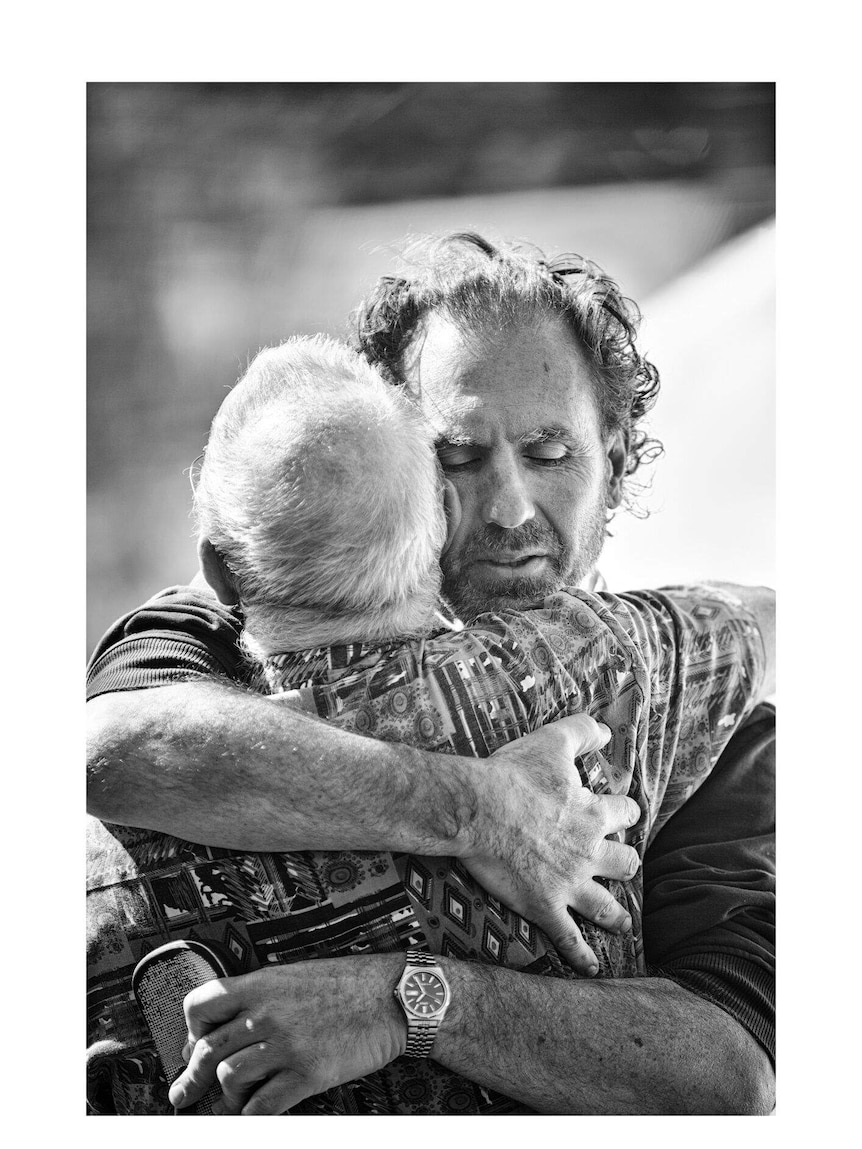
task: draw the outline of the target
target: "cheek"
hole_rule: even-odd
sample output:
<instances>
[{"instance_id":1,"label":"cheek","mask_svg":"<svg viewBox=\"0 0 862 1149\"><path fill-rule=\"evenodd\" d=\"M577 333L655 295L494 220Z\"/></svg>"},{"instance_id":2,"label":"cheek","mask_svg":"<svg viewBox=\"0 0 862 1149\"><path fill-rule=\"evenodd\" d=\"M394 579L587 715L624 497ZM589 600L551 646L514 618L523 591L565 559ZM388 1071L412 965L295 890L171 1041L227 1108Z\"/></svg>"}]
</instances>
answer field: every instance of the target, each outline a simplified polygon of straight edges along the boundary
<instances>
[{"instance_id":1,"label":"cheek","mask_svg":"<svg viewBox=\"0 0 862 1149\"><path fill-rule=\"evenodd\" d=\"M552 527L569 542L580 534L587 520L592 521L598 509L604 507L605 483L599 473L586 480L559 483L545 492L540 504L540 509Z\"/></svg>"},{"instance_id":2,"label":"cheek","mask_svg":"<svg viewBox=\"0 0 862 1149\"><path fill-rule=\"evenodd\" d=\"M470 482L468 476L447 474L446 478L454 487L457 494L459 517L458 524L449 546L456 545L471 532L477 515L478 504L475 489L475 484Z\"/></svg>"}]
</instances>

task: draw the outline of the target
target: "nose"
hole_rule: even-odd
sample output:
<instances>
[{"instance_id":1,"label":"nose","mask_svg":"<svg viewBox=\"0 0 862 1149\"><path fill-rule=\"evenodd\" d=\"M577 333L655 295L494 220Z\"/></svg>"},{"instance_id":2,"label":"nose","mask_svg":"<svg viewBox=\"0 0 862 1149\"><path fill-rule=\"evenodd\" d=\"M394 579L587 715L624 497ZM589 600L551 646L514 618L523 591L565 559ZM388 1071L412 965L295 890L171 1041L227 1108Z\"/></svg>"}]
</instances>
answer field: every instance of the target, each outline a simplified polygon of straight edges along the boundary
<instances>
[{"instance_id":1,"label":"nose","mask_svg":"<svg viewBox=\"0 0 862 1149\"><path fill-rule=\"evenodd\" d=\"M535 517L535 509L526 479L514 454L509 454L505 458L496 460L486 473L486 481L482 504L482 517L484 522L492 523L507 529L513 529Z\"/></svg>"}]
</instances>

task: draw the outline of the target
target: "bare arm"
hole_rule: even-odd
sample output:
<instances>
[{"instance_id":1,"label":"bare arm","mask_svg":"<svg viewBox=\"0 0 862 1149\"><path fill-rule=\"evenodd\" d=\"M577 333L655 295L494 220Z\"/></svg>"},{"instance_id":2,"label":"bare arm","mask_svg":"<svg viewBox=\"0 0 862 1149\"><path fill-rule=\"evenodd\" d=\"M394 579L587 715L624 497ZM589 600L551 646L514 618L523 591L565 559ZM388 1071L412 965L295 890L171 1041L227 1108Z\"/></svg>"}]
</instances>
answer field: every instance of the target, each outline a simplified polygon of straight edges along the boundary
<instances>
[{"instance_id":1,"label":"bare arm","mask_svg":"<svg viewBox=\"0 0 862 1149\"><path fill-rule=\"evenodd\" d=\"M541 1113L622 1114L766 1114L774 1105L774 1075L769 1058L743 1027L718 1008L665 979L559 982L525 976L504 969L450 960L443 966L453 982L456 1005L439 1032L434 1056L447 1067L529 1105Z\"/></svg>"},{"instance_id":2,"label":"bare arm","mask_svg":"<svg viewBox=\"0 0 862 1149\"><path fill-rule=\"evenodd\" d=\"M606 981L563 981L455 959L439 959L453 990L453 1003L437 1035L432 1056L444 1066L544 1114L646 1115L767 1114L773 1106L774 1076L769 1059L747 1032L721 1010L664 979L629 979ZM314 1094L382 1067L405 1050L407 1026L391 993L403 967L403 954L295 963L205 985L185 998L186 1017L195 1045L188 1067L171 1089L171 1102L183 1106L195 1101L218 1074L228 1112L251 1114L280 1113Z\"/></svg>"},{"instance_id":3,"label":"bare arm","mask_svg":"<svg viewBox=\"0 0 862 1149\"><path fill-rule=\"evenodd\" d=\"M471 820L475 798L461 757L435 755L433 773L426 768L427 753L402 745L377 742L341 731L296 710L216 679L101 695L88 703L88 812L103 820L163 831L195 842L256 851L343 848L404 850L430 854L453 853L458 838Z\"/></svg>"},{"instance_id":4,"label":"bare arm","mask_svg":"<svg viewBox=\"0 0 862 1149\"><path fill-rule=\"evenodd\" d=\"M100 696L90 702L89 811L100 819L167 832L193 841L246 850L379 849L459 857L477 880L497 898L541 927L571 964L582 973L597 972L598 964L566 907L614 932L631 928L630 915L594 877L631 879L640 865L636 850L608 837L635 824L641 814L635 801L620 795L594 795L581 784L574 757L605 745L611 732L586 714L567 717L501 748L490 758L476 759L429 752L349 734L261 696L208 681Z\"/></svg>"}]
</instances>

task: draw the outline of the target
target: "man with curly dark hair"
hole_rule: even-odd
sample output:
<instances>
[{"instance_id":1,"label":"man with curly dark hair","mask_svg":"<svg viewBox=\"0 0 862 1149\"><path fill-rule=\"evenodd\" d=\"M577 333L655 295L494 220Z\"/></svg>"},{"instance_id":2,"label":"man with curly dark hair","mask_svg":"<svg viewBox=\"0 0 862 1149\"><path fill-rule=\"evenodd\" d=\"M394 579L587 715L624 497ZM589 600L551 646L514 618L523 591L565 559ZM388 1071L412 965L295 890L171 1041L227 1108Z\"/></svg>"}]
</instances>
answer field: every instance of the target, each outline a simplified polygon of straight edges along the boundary
<instances>
[{"instance_id":1,"label":"man with curly dark hair","mask_svg":"<svg viewBox=\"0 0 862 1149\"><path fill-rule=\"evenodd\" d=\"M595 265L575 255L549 261L521 249L497 249L479 235L463 233L411 247L410 257L424 261L412 279L384 277L356 313L358 348L388 381L413 393L440 430L438 454L445 473L456 481L464 503L467 490L480 499L479 484L490 481L496 503L510 493L501 489L494 445L472 440L465 430L474 415L448 410L454 393L459 409L468 393L475 407L500 405L502 385L494 370L483 380L477 367L465 382L437 379L440 363L449 370L460 354L495 365L514 355L522 357L504 404L532 413L530 390L541 391L548 425L519 429L517 444L534 469L554 470L552 500L561 504L559 512L534 515L529 502L497 513L490 507L480 510L475 522L466 522L443 561L446 592L465 617L499 602L516 608L562 582L579 583L590 574L602 548L608 516L624 501L632 503L632 475L661 452L661 443L648 437L639 422L655 403L659 388L658 372L635 347L639 311ZM550 375L549 363L558 347L564 375L574 363L585 382L579 393L584 408L570 412L571 427L564 426L573 396ZM606 469L584 503L571 477L590 452L605 455ZM520 552L546 555L547 562L492 564L482 560L494 551L506 555ZM595 408L596 428L588 424ZM581 437L574 443L576 425Z\"/></svg>"},{"instance_id":2,"label":"man with curly dark hair","mask_svg":"<svg viewBox=\"0 0 862 1149\"><path fill-rule=\"evenodd\" d=\"M656 396L657 375L634 349L635 309L586 261L555 262L495 248L477 236L456 236L429 250L429 261L408 277L384 280L358 313L359 346L392 382L408 386L437 432L439 462L458 492L462 516L443 567L447 592L461 613L525 606L569 581L593 580L609 514L621 504L639 463L654 448L637 424ZM772 1103L771 975L773 910L769 837L772 718L760 708L729 745L701 792L688 803L685 836L675 837L673 818L645 857L644 948L657 976L604 981L545 979L475 962L450 962L459 1023L439 1035L446 1065L477 1083L475 1112L482 1112L483 1088L519 1099L525 1113L763 1113ZM462 856L486 877L495 871L524 888L533 919L544 926L555 867L545 862L525 872L522 858L543 856L489 777L461 767L459 759L351 737L235 689L245 673L237 648L238 617L202 593L180 588L153 600L109 631L91 663L91 812L106 820L165 830L189 839L250 850L379 849ZM519 742L529 778L530 737Z\"/></svg>"}]
</instances>

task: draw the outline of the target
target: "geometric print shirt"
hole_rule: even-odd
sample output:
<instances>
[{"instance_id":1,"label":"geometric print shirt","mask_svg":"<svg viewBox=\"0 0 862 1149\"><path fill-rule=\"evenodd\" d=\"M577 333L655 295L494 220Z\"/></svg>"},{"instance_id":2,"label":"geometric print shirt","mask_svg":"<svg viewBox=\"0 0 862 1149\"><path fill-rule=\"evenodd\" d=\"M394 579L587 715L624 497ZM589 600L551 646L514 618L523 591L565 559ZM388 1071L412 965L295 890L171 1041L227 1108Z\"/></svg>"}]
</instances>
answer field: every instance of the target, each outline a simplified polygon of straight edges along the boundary
<instances>
[{"instance_id":1,"label":"geometric print shirt","mask_svg":"<svg viewBox=\"0 0 862 1149\"><path fill-rule=\"evenodd\" d=\"M752 710L760 695L766 661L756 622L729 588L707 585L614 595L571 588L550 595L534 610L483 615L464 631L404 642L365 644L293 652L268 659L256 676L257 688L356 734L479 758L563 715L585 711L611 728L612 738L602 751L577 760L583 784L595 791L630 795L642 814L624 837L642 859L648 843L707 777L730 737ZM146 952L176 938L195 938L223 951L236 974L282 962L416 948L464 960L504 965L534 976L577 977L541 931L487 894L456 859L355 851L252 853L196 845L168 835L88 820L88 1097L92 1113L168 1114L167 1086L145 1023L131 993L131 969ZM432 1062L401 1058L373 1074L299 1103L293 1114L502 1114L532 1111ZM642 870L630 882L602 881L632 915L632 930L620 937L577 917L578 925L599 960L599 977L646 976L642 940Z\"/></svg>"}]
</instances>

